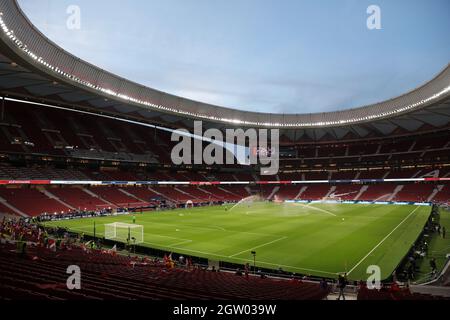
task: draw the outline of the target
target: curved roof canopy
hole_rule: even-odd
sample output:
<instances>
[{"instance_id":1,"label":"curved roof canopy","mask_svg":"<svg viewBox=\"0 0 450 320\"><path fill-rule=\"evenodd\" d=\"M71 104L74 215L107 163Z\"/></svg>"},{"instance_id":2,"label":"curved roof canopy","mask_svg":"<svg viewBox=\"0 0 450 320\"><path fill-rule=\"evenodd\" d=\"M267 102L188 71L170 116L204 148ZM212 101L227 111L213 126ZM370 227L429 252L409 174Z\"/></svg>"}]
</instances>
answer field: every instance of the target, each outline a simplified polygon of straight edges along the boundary
<instances>
[{"instance_id":1,"label":"curved roof canopy","mask_svg":"<svg viewBox=\"0 0 450 320\"><path fill-rule=\"evenodd\" d=\"M53 80L53 85L60 84L77 89L73 91L81 96L92 95L104 101L103 105L114 105L108 101L114 101L118 104L128 106L133 112L141 114L150 113L169 116L180 121L188 119L199 119L211 123L235 126L262 127L274 127L290 130L327 130L334 127L334 136L339 139L345 133L338 130L352 127L355 134L364 137L364 132L358 132L357 128L368 124L381 123L435 106L447 109L450 95L450 64L431 80L418 88L400 96L377 104L334 112L307 114L273 114L242 111L208 104L183 98L140 85L101 69L70 54L43 35L27 18L20 8L16 0L0 0L0 43L3 55L12 61L40 75ZM446 125L449 121L445 121L439 125ZM421 125L415 124L416 129ZM77 102L76 98L71 102ZM447 117L446 112L442 116Z\"/></svg>"}]
</instances>

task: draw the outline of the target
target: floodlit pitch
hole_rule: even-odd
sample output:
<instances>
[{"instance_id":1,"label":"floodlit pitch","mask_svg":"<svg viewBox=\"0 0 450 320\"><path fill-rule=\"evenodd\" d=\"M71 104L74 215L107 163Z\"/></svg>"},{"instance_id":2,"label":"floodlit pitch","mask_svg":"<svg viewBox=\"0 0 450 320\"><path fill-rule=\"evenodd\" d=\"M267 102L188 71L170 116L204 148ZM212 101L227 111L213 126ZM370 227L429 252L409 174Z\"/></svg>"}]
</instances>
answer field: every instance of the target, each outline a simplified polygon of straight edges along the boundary
<instances>
[{"instance_id":1,"label":"floodlit pitch","mask_svg":"<svg viewBox=\"0 0 450 320\"><path fill-rule=\"evenodd\" d=\"M256 266L274 269L281 267L284 271L333 278L339 273L347 272L350 280L367 279L366 270L369 265L379 265L383 279L388 278L406 254L421 232L431 212L431 207L404 205L323 204L269 203L261 203L242 204L229 211L231 206L206 207L136 214L136 223L144 228L144 241L141 245L189 255L242 264L254 262L250 251L256 251ZM95 220L97 236L104 236L104 224L117 223L132 223L133 216L127 215L87 219L55 221L47 225L66 227L75 232L93 234L93 226Z\"/></svg>"}]
</instances>

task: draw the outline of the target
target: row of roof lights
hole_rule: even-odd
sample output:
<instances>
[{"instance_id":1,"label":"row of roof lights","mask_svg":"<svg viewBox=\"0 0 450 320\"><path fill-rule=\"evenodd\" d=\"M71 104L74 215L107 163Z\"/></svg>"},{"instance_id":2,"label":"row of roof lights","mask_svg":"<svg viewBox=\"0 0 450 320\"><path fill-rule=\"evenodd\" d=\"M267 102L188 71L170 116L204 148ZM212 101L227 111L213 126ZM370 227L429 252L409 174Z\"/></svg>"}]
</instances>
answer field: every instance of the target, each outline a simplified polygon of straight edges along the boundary
<instances>
[{"instance_id":1,"label":"row of roof lights","mask_svg":"<svg viewBox=\"0 0 450 320\"><path fill-rule=\"evenodd\" d=\"M429 97L418 102L388 111L376 114L344 120L294 123L281 123L263 122L234 119L202 114L184 110L180 107L169 107L152 103L151 102L135 98L119 92L93 84L89 81L83 80L76 76L68 73L48 63L43 57L39 57L34 53L21 41L14 36L14 31L9 29L6 25L3 19L3 13L0 12L0 26L3 32L14 44L31 58L48 69L60 75L89 88L120 99L149 107L174 113L201 118L214 121L251 126L282 127L318 127L349 124L352 123L377 119L404 112L436 99L450 91L450 85L439 92Z\"/></svg>"}]
</instances>

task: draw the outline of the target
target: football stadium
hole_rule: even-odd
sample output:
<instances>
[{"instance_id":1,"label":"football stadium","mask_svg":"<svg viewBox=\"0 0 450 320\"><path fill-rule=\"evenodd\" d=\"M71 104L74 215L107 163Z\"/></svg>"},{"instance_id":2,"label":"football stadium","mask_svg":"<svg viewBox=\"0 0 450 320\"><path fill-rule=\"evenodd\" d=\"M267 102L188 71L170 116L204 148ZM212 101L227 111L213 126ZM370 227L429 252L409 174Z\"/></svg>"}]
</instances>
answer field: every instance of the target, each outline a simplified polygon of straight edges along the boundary
<instances>
[{"instance_id":1,"label":"football stadium","mask_svg":"<svg viewBox=\"0 0 450 320\"><path fill-rule=\"evenodd\" d=\"M286 300L450 300L450 237L446 233L450 226L450 68L448 58L438 72L415 87L383 101L361 106L304 112L301 105L289 113L230 108L162 91L118 75L67 51L35 25L17 0L0 0L0 300ZM138 65L148 62L127 58L127 64ZM103 57L120 57L121 52L106 52ZM182 86L188 85L189 79L181 79Z\"/></svg>"}]
</instances>

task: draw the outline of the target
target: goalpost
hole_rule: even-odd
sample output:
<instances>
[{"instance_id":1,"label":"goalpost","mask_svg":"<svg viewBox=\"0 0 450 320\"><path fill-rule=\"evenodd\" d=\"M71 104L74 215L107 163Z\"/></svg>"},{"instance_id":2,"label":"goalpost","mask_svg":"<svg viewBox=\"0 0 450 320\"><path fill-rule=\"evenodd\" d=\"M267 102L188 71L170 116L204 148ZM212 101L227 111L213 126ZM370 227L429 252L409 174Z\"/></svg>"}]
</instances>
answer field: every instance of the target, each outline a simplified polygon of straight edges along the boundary
<instances>
[{"instance_id":1,"label":"goalpost","mask_svg":"<svg viewBox=\"0 0 450 320\"><path fill-rule=\"evenodd\" d=\"M114 222L116 223L105 224L105 239L118 241L131 244L139 244L144 242L144 228L142 225L122 223L118 222Z\"/></svg>"}]
</instances>

